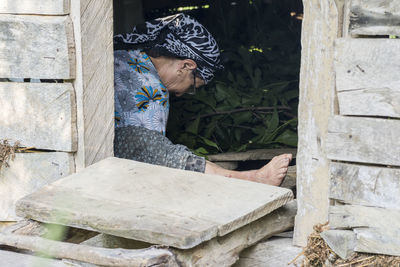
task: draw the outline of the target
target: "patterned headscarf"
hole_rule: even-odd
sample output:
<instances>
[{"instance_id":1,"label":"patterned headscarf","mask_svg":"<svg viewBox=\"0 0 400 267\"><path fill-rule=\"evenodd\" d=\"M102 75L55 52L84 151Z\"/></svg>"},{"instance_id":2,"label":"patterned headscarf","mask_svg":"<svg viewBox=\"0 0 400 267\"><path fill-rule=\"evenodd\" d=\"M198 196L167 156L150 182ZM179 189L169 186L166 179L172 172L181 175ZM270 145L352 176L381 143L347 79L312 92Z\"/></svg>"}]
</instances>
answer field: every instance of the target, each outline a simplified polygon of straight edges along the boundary
<instances>
[{"instance_id":1,"label":"patterned headscarf","mask_svg":"<svg viewBox=\"0 0 400 267\"><path fill-rule=\"evenodd\" d=\"M121 47L127 48L139 46L144 49L160 49L160 51L166 50L171 54L179 58L188 58L194 60L198 65L196 71L207 84L214 76L215 71L224 68L220 63L220 54L218 46L214 38L207 30L204 26L190 16L181 13L174 15L157 19L145 23L145 24L134 27L133 32L125 34L121 34L114 36L114 44L116 48Z\"/></svg>"}]
</instances>

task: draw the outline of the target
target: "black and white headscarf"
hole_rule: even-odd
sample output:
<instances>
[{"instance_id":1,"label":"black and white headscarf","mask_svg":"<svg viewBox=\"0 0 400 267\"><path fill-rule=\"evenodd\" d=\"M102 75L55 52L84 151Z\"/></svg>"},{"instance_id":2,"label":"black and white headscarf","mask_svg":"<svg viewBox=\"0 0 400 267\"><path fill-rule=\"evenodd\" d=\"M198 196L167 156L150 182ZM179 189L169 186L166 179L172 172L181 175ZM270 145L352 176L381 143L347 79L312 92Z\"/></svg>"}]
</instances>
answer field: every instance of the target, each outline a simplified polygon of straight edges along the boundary
<instances>
[{"instance_id":1,"label":"black and white headscarf","mask_svg":"<svg viewBox=\"0 0 400 267\"><path fill-rule=\"evenodd\" d=\"M214 38L207 30L204 26L190 16L181 13L174 15L157 19L145 23L145 24L134 27L133 32L125 34L121 34L114 36L114 45L117 49L122 46L124 49L131 48L138 48L138 45L144 49L156 48L157 49L165 50L179 58L188 58L194 60L198 66L196 71L207 84L214 76L215 71L224 68L220 63L220 54L218 46Z\"/></svg>"}]
</instances>

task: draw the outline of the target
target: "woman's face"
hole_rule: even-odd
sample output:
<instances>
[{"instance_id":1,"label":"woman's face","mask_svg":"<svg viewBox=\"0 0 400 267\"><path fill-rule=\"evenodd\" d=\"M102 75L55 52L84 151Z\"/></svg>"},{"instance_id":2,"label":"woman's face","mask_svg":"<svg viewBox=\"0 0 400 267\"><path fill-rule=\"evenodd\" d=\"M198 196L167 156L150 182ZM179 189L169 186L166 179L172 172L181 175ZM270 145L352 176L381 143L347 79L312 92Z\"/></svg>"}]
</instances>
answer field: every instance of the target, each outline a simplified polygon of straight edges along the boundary
<instances>
[{"instance_id":1,"label":"woman's face","mask_svg":"<svg viewBox=\"0 0 400 267\"><path fill-rule=\"evenodd\" d=\"M170 93L174 93L178 96L182 95L188 91L192 91L194 84L197 88L202 86L206 83L202 79L196 76L196 80L194 82L194 71L197 67L197 64L193 60L189 59L185 59L183 60L179 59L175 59L169 64L168 68L166 68L159 74L162 81L165 86Z\"/></svg>"}]
</instances>

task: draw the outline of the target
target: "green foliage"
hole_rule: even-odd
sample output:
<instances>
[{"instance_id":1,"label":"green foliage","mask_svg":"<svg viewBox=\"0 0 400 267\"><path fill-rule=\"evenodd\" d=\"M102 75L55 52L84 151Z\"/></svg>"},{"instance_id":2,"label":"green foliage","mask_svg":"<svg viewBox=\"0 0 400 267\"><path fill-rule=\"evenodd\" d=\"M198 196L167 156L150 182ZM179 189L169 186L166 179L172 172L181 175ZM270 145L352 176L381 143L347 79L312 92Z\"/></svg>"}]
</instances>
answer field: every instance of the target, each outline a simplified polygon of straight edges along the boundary
<instances>
[{"instance_id":1,"label":"green foliage","mask_svg":"<svg viewBox=\"0 0 400 267\"><path fill-rule=\"evenodd\" d=\"M298 79L300 60L300 21L290 16L290 10L276 3L267 4L262 1L238 1L237 6L231 6L231 1L220 1L220 5L210 10L202 21L216 38L222 51L223 62L225 69L215 77L213 81L205 87L198 90L197 94L193 96L172 97L170 115L168 127L168 137L175 143L180 143L187 146L200 156L218 152L235 151L241 151L257 148L268 148L297 145L297 127Z\"/></svg>"}]
</instances>

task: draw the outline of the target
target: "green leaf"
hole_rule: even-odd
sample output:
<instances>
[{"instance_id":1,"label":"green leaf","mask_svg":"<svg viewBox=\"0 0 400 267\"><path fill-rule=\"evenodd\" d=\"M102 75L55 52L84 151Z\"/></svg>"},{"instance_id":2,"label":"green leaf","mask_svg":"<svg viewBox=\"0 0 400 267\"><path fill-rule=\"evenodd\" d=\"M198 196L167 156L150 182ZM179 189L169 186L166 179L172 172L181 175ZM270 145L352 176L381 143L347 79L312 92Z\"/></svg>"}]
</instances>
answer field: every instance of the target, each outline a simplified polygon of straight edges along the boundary
<instances>
[{"instance_id":1,"label":"green leaf","mask_svg":"<svg viewBox=\"0 0 400 267\"><path fill-rule=\"evenodd\" d=\"M297 133L289 129L286 129L282 134L277 137L274 141L282 144L296 147L298 142L298 138Z\"/></svg>"},{"instance_id":2,"label":"green leaf","mask_svg":"<svg viewBox=\"0 0 400 267\"><path fill-rule=\"evenodd\" d=\"M196 119L188 123L186 127L186 132L193 133L191 134L197 135L198 133L199 124L200 120L200 119L199 115Z\"/></svg>"},{"instance_id":3,"label":"green leaf","mask_svg":"<svg viewBox=\"0 0 400 267\"><path fill-rule=\"evenodd\" d=\"M268 130L271 132L278 128L279 124L279 115L277 109L274 109L274 111L272 115L269 120L266 121L267 127L268 125Z\"/></svg>"},{"instance_id":4,"label":"green leaf","mask_svg":"<svg viewBox=\"0 0 400 267\"><path fill-rule=\"evenodd\" d=\"M220 102L224 100L227 96L226 92L227 90L225 89L227 89L225 85L221 83L217 83L215 89L215 95L217 102Z\"/></svg>"},{"instance_id":5,"label":"green leaf","mask_svg":"<svg viewBox=\"0 0 400 267\"><path fill-rule=\"evenodd\" d=\"M213 147L219 150L219 146L214 142L204 137L200 136L199 136L200 138L204 143L205 144L211 147Z\"/></svg>"},{"instance_id":6,"label":"green leaf","mask_svg":"<svg viewBox=\"0 0 400 267\"><path fill-rule=\"evenodd\" d=\"M193 151L196 155L201 156L203 156L209 154L209 153L204 147L201 147L197 148L197 149Z\"/></svg>"},{"instance_id":7,"label":"green leaf","mask_svg":"<svg viewBox=\"0 0 400 267\"><path fill-rule=\"evenodd\" d=\"M252 117L252 113L249 111L245 111L247 112L240 112L232 114L231 116L233 119L235 125L240 125L246 122L248 122L250 121Z\"/></svg>"}]
</instances>

